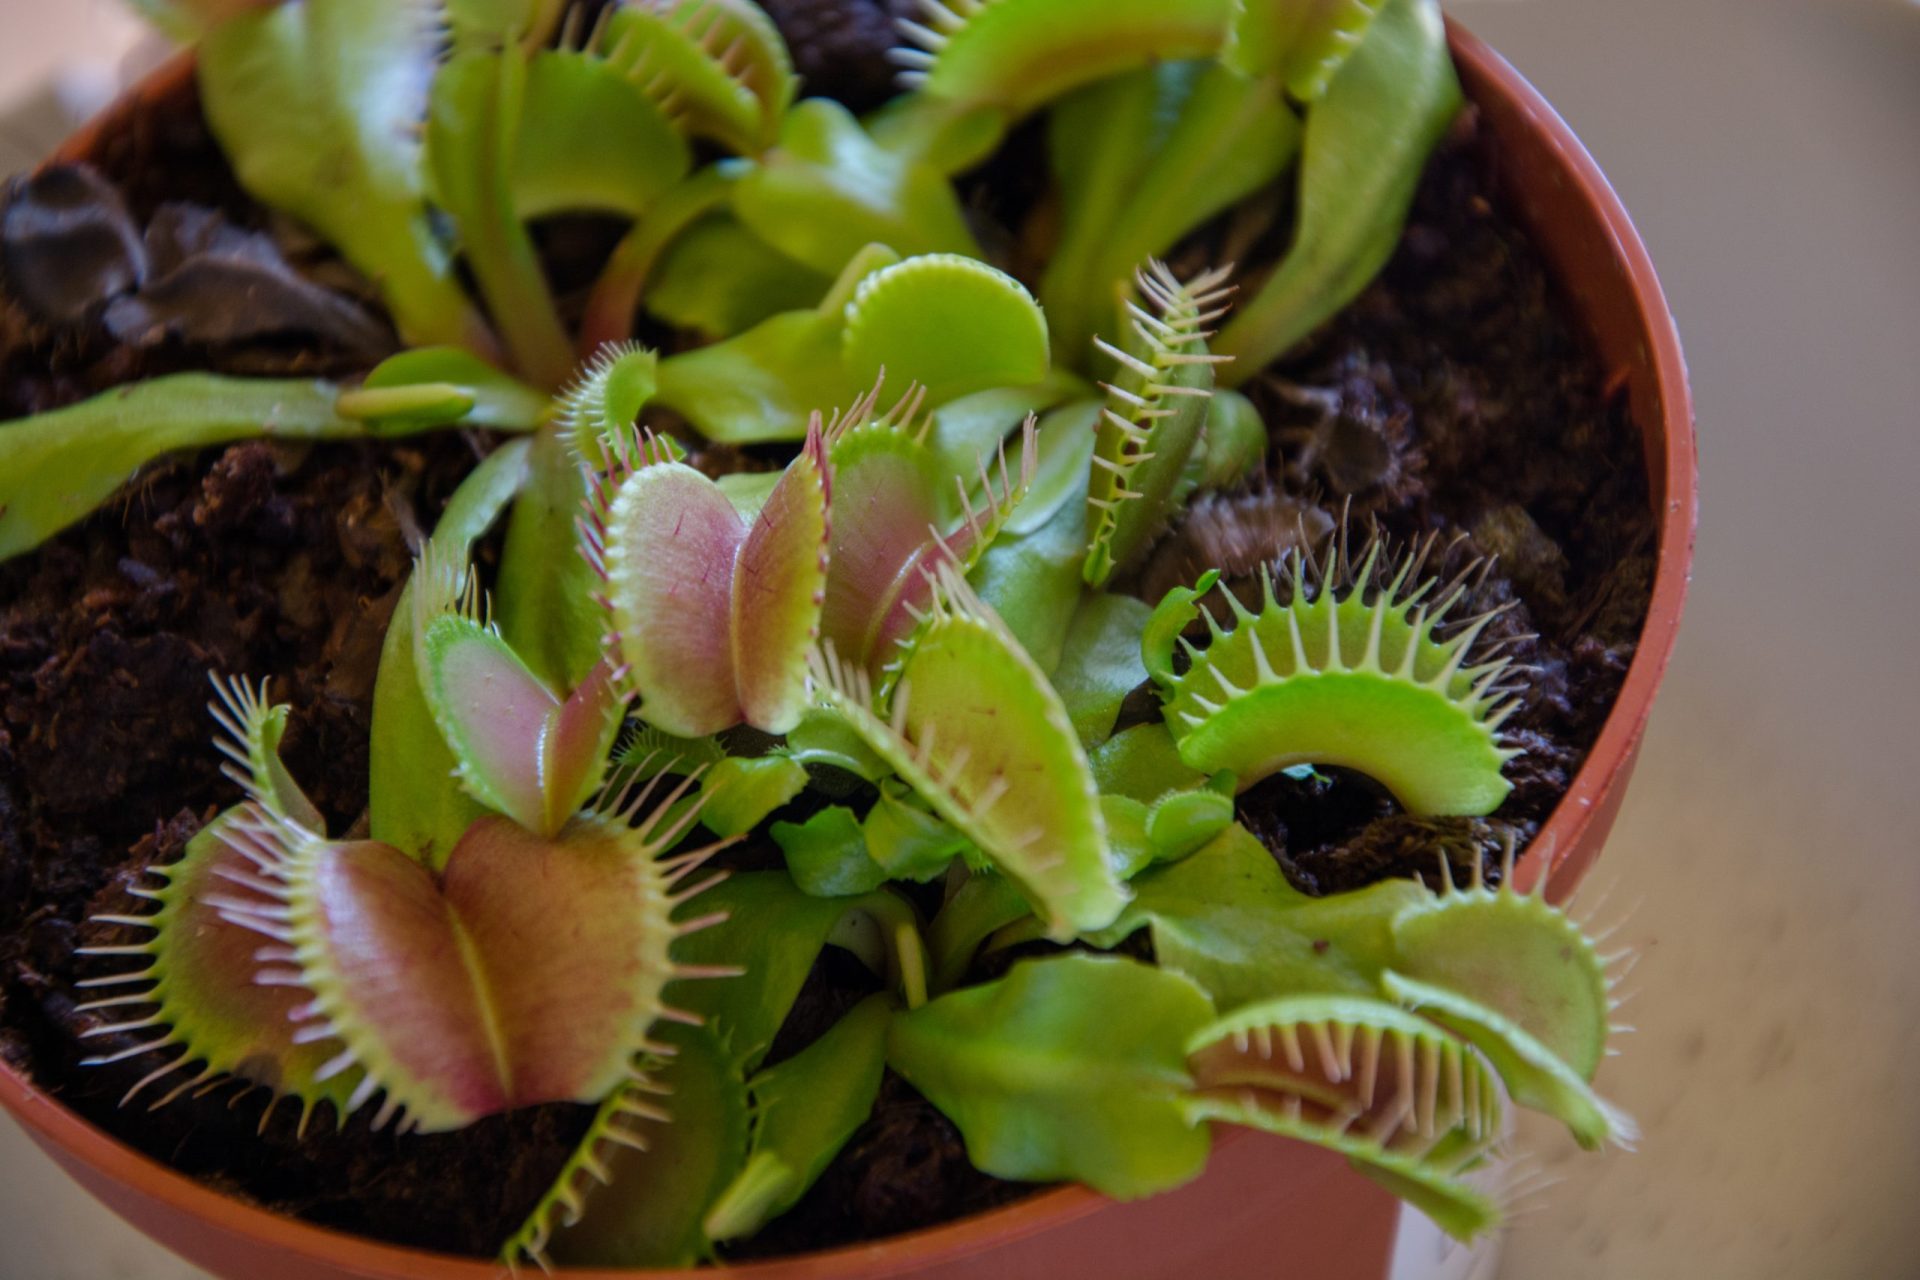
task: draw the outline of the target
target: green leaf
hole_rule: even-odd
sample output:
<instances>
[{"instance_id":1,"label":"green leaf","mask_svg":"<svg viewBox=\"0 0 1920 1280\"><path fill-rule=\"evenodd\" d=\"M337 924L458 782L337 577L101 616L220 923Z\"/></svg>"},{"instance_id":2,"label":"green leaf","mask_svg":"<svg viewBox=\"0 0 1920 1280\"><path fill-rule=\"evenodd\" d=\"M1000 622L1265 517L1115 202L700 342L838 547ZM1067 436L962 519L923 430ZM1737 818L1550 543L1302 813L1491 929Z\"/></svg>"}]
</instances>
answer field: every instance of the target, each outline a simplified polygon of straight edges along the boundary
<instances>
[{"instance_id":1,"label":"green leaf","mask_svg":"<svg viewBox=\"0 0 1920 1280\"><path fill-rule=\"evenodd\" d=\"M530 73L529 57L515 47L495 53L473 51L456 54L434 77L427 121L427 152L437 198L457 225L468 265L522 375L541 386L558 390L573 368L572 345L560 322L536 249L516 207L513 179Z\"/></svg>"},{"instance_id":2,"label":"green leaf","mask_svg":"<svg viewBox=\"0 0 1920 1280\"><path fill-rule=\"evenodd\" d=\"M164 454L253 438L304 440L360 438L383 433L336 413L337 388L328 382L304 380L246 380L196 373L173 375L109 391L75 405L0 424L0 561L26 552L92 512L144 466Z\"/></svg>"},{"instance_id":3,"label":"green leaf","mask_svg":"<svg viewBox=\"0 0 1920 1280\"><path fill-rule=\"evenodd\" d=\"M1038 305L1018 280L973 259L950 254L928 254L907 259L864 278L848 308L841 349L850 383L870 386L883 371L899 385L917 382L925 388L927 404L935 407L984 389L1040 383L1050 368L1047 322Z\"/></svg>"},{"instance_id":4,"label":"green leaf","mask_svg":"<svg viewBox=\"0 0 1920 1280\"><path fill-rule=\"evenodd\" d=\"M450 259L429 226L418 131L439 46L435 7L424 0L305 0L246 12L210 32L200 48L197 66L203 106L221 150L250 194L310 225L381 289L403 338L412 345L446 343L486 349L485 329L452 275Z\"/></svg>"},{"instance_id":5,"label":"green leaf","mask_svg":"<svg viewBox=\"0 0 1920 1280\"><path fill-rule=\"evenodd\" d=\"M1113 926L1088 938L1097 946L1115 946L1142 926L1151 927L1156 956L1162 968L1188 976L1209 992L1222 1013L1276 995L1374 992L1389 954L1388 930L1393 914L1426 894L1416 881L1388 881L1354 893L1315 900L1291 888L1263 844L1236 825L1185 860L1144 873L1133 882L1134 899Z\"/></svg>"},{"instance_id":6,"label":"green leaf","mask_svg":"<svg viewBox=\"0 0 1920 1280\"><path fill-rule=\"evenodd\" d=\"M1162 722L1131 726L1100 745L1089 754L1096 782L1103 794L1124 796L1149 805L1172 791L1188 791L1205 782L1205 776L1181 762L1174 740Z\"/></svg>"},{"instance_id":7,"label":"green leaf","mask_svg":"<svg viewBox=\"0 0 1920 1280\"><path fill-rule=\"evenodd\" d=\"M786 752L790 758L808 767L824 766L845 771L867 782L877 782L892 775L891 769L842 718L829 712L817 711L808 715L787 737Z\"/></svg>"},{"instance_id":8,"label":"green leaf","mask_svg":"<svg viewBox=\"0 0 1920 1280\"><path fill-rule=\"evenodd\" d=\"M811 896L827 898L855 896L874 891L887 880L887 873L870 858L860 820L848 807L833 805L813 815L802 823L781 822L773 824L770 834L785 856L787 869L797 887Z\"/></svg>"},{"instance_id":9,"label":"green leaf","mask_svg":"<svg viewBox=\"0 0 1920 1280\"><path fill-rule=\"evenodd\" d=\"M966 837L933 814L911 802L913 794L897 783L882 783L877 800L862 823L868 858L882 868L887 879L927 882L943 874L968 845Z\"/></svg>"},{"instance_id":10,"label":"green leaf","mask_svg":"<svg viewBox=\"0 0 1920 1280\"><path fill-rule=\"evenodd\" d=\"M443 867L458 838L484 810L468 796L455 778L456 761L434 719L424 693L415 656L414 597L420 586L417 573L402 591L384 642L374 692L370 746L369 822L371 839L392 845L437 870ZM460 484L436 527L433 544L455 563L465 563L473 544L493 525L527 480L530 441L516 440L491 454Z\"/></svg>"},{"instance_id":11,"label":"green leaf","mask_svg":"<svg viewBox=\"0 0 1920 1280\"><path fill-rule=\"evenodd\" d=\"M895 96L861 121L876 145L907 163L926 161L943 174L954 175L974 168L994 154L1006 136L1008 123L1003 113L992 107L969 108L912 93Z\"/></svg>"},{"instance_id":12,"label":"green leaf","mask_svg":"<svg viewBox=\"0 0 1920 1280\"><path fill-rule=\"evenodd\" d=\"M1177 861L1190 855L1227 830L1233 823L1235 812L1231 790L1204 789L1169 793L1153 804L1147 813L1146 830L1157 861Z\"/></svg>"},{"instance_id":13,"label":"green leaf","mask_svg":"<svg viewBox=\"0 0 1920 1280\"><path fill-rule=\"evenodd\" d=\"M578 687L601 658L605 617L593 600L603 586L580 551L576 521L587 493L582 469L555 428L542 431L531 444L529 480L513 506L495 590L495 619L502 635L536 675L556 688L568 690Z\"/></svg>"},{"instance_id":14,"label":"green leaf","mask_svg":"<svg viewBox=\"0 0 1920 1280\"><path fill-rule=\"evenodd\" d=\"M563 212L602 212L637 217L650 208L691 170L691 151L664 112L639 88L608 63L588 53L541 50L529 62L508 181L514 208L523 220Z\"/></svg>"},{"instance_id":15,"label":"green leaf","mask_svg":"<svg viewBox=\"0 0 1920 1280\"><path fill-rule=\"evenodd\" d=\"M1214 345L1237 360L1222 376L1229 385L1245 383L1350 302L1384 266L1398 242L1424 164L1463 102L1436 0L1387 0L1366 36L1307 115L1294 242L1279 267L1249 303L1244 303Z\"/></svg>"},{"instance_id":16,"label":"green leaf","mask_svg":"<svg viewBox=\"0 0 1920 1280\"><path fill-rule=\"evenodd\" d=\"M743 971L743 977L669 984L668 1001L706 1018L724 1050L729 1070L743 1077L757 1067L787 1016L820 951L849 908L847 900L813 897L800 891L784 872L740 872L700 894L692 903L693 914L726 913L724 922L691 934L675 945L675 960L682 964L735 966Z\"/></svg>"},{"instance_id":17,"label":"green leaf","mask_svg":"<svg viewBox=\"0 0 1920 1280\"><path fill-rule=\"evenodd\" d=\"M754 758L730 757L713 766L703 778L701 821L713 834L724 837L743 835L755 828L770 814L797 797L807 784L807 774L803 766L780 754Z\"/></svg>"},{"instance_id":18,"label":"green leaf","mask_svg":"<svg viewBox=\"0 0 1920 1280\"><path fill-rule=\"evenodd\" d=\"M1265 455L1269 442L1266 426L1257 409L1247 397L1235 391L1217 390L1209 405L1195 486L1200 491L1234 490L1253 477Z\"/></svg>"},{"instance_id":19,"label":"green leaf","mask_svg":"<svg viewBox=\"0 0 1920 1280\"><path fill-rule=\"evenodd\" d=\"M1121 317L1132 271L1142 262L1165 255L1188 234L1278 178L1297 154L1302 127L1272 82L1249 79L1211 64L1172 64L1091 86L1062 103L1055 113L1049 141L1064 205L1062 239L1041 288L1063 356L1078 361L1089 356L1088 341L1096 331L1107 332Z\"/></svg>"},{"instance_id":20,"label":"green leaf","mask_svg":"<svg viewBox=\"0 0 1920 1280\"><path fill-rule=\"evenodd\" d=\"M1084 471L1070 494L1042 525L1020 536L1001 535L987 551L969 577L980 595L1001 617L1009 631L1043 671L1052 673L1059 665L1083 589L1081 570L1086 551L1088 526ZM1021 514L1017 508L1012 522L1020 522Z\"/></svg>"},{"instance_id":21,"label":"green leaf","mask_svg":"<svg viewBox=\"0 0 1920 1280\"><path fill-rule=\"evenodd\" d=\"M811 98L796 105L785 115L779 145L741 178L734 192L734 211L756 235L791 258L827 275L838 274L866 244L884 243L903 257L947 253L982 257L945 175L931 163L906 161L876 145L848 110L829 99Z\"/></svg>"},{"instance_id":22,"label":"green leaf","mask_svg":"<svg viewBox=\"0 0 1920 1280\"><path fill-rule=\"evenodd\" d=\"M1031 908L1017 887L1005 877L990 871L975 871L954 891L930 926L928 944L933 971L931 981L935 992L950 990L962 980L982 944L1000 929L1031 916Z\"/></svg>"},{"instance_id":23,"label":"green leaf","mask_svg":"<svg viewBox=\"0 0 1920 1280\"><path fill-rule=\"evenodd\" d=\"M797 1203L873 1111L884 1070L887 1032L894 1011L888 998L877 994L862 1001L808 1048L760 1074L751 1084L755 1130L746 1166L706 1214L706 1231L715 1240L747 1237Z\"/></svg>"},{"instance_id":24,"label":"green leaf","mask_svg":"<svg viewBox=\"0 0 1920 1280\"><path fill-rule=\"evenodd\" d=\"M844 372L841 350L846 308L861 280L900 259L882 245L868 245L850 261L827 296L816 309L779 314L723 342L672 356L660 363L660 402L689 420L705 437L728 444L797 439L805 434L811 414L849 407L864 388L855 388Z\"/></svg>"},{"instance_id":25,"label":"green leaf","mask_svg":"<svg viewBox=\"0 0 1920 1280\"><path fill-rule=\"evenodd\" d=\"M831 288L832 278L792 260L765 243L729 215L708 216L688 229L662 257L655 278L643 297L646 308L653 317L712 339L731 337L779 313L812 309Z\"/></svg>"},{"instance_id":26,"label":"green leaf","mask_svg":"<svg viewBox=\"0 0 1920 1280\"><path fill-rule=\"evenodd\" d=\"M1059 664L1051 678L1084 746L1091 750L1110 737L1123 701L1148 678L1140 656L1140 637L1152 611L1143 601L1130 597L1098 592L1083 600L1070 625Z\"/></svg>"},{"instance_id":27,"label":"green leaf","mask_svg":"<svg viewBox=\"0 0 1920 1280\"><path fill-rule=\"evenodd\" d=\"M1187 1122L1180 1098L1192 1084L1185 1065L1185 1043L1212 1019L1212 1006L1203 992L1186 979L1127 959L1070 953L1021 963L997 982L949 993L894 1021L889 1037L888 1061L961 1129L973 1165L992 1176L1025 1181L1077 1180L1118 1199L1133 1199L1179 1186L1202 1171L1210 1145L1207 1130Z\"/></svg>"},{"instance_id":28,"label":"green leaf","mask_svg":"<svg viewBox=\"0 0 1920 1280\"><path fill-rule=\"evenodd\" d=\"M429 347L402 352L385 360L367 375L359 389L340 393L337 407L341 416L367 421L376 432L387 434L455 424L514 431L535 429L547 420L552 405L549 397L462 349L451 347Z\"/></svg>"},{"instance_id":29,"label":"green leaf","mask_svg":"<svg viewBox=\"0 0 1920 1280\"><path fill-rule=\"evenodd\" d=\"M928 443L940 459L945 472L970 476L980 458L993 456L1009 435L1019 429L1029 415L1044 413L1064 401L1087 394L1092 388L1070 372L1056 367L1044 382L1028 387L1001 387L962 397L931 411ZM1020 507L1024 514L1033 504L1032 497ZM1047 457L1043 440L1042 466Z\"/></svg>"}]
</instances>

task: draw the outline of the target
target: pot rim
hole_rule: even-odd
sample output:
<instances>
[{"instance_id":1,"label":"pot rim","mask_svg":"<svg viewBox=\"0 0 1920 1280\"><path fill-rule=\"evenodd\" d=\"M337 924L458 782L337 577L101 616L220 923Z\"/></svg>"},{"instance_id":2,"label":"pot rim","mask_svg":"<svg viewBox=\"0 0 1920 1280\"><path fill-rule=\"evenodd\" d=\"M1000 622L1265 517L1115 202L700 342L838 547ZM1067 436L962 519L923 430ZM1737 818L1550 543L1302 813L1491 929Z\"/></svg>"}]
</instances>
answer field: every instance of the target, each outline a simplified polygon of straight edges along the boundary
<instances>
[{"instance_id":1,"label":"pot rim","mask_svg":"<svg viewBox=\"0 0 1920 1280\"><path fill-rule=\"evenodd\" d=\"M1648 253L1615 191L1570 128L1536 90L1497 53L1449 17L1449 44L1472 99L1505 97L1537 132L1609 232L1611 250L1629 285L1637 320L1649 344L1641 355L1652 376L1655 413L1639 423L1647 442L1659 537L1655 579L1638 647L1613 707L1571 785L1528 848L1537 852L1517 870L1521 888L1549 875L1548 894L1558 900L1573 891L1596 851L1582 837L1625 781L1675 642L1690 581L1697 516L1697 478L1693 413L1687 370L1674 322ZM502 1264L386 1244L244 1204L136 1151L89 1123L0 1059L0 1106L63 1159L110 1177L153 1207L188 1216L227 1238L282 1251L368 1277L432 1276L439 1280L495 1280L506 1273ZM1085 1186L1067 1185L948 1223L875 1241L728 1267L746 1280L818 1280L852 1273L879 1280L967 1257L1086 1217L1111 1203ZM72 136L54 155L61 160L88 154L113 124L179 90L193 75L192 55L182 52L134 87L121 101ZM670 1280L689 1271L563 1269L556 1274L576 1280ZM1249 1134L1231 1130L1216 1137L1217 1144L1246 1140Z\"/></svg>"}]
</instances>

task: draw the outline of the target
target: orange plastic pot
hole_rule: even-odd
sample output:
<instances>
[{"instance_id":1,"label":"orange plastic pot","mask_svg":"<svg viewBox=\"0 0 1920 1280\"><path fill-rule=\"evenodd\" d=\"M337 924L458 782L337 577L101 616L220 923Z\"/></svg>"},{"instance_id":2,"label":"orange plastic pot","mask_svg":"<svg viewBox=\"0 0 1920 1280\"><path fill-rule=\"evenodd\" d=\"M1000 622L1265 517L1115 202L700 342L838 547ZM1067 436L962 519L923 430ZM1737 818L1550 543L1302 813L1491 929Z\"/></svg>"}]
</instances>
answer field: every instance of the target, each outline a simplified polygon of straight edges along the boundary
<instances>
[{"instance_id":1,"label":"orange plastic pot","mask_svg":"<svg viewBox=\"0 0 1920 1280\"><path fill-rule=\"evenodd\" d=\"M1617 380L1624 383L1642 437L1659 532L1658 568L1642 641L1614 709L1567 795L1544 826L1520 875L1529 884L1545 873L1556 898L1571 892L1596 858L1618 811L1680 620L1693 549L1697 478L1688 379L1676 332L1648 255L1605 177L1549 105L1499 56L1454 24L1450 38L1464 84L1498 143L1506 191ZM1206 1174L1185 1188L1144 1202L1117 1204L1078 1186L1054 1190L967 1220L863 1246L733 1268L743 1280L884 1280L1067 1280L1186 1276L1241 1280L1284 1274L1326 1280L1382 1280L1388 1270L1398 1212L1396 1202L1325 1152L1251 1133L1222 1134ZM156 1241L225 1280L494 1280L505 1272L499 1265L377 1244L243 1205L125 1147L0 1063L0 1102L50 1156L100 1200ZM138 128L145 107L184 89L192 68L183 59L158 73L61 150L66 159L94 155L119 131ZM574 1280L659 1280L686 1273L579 1271Z\"/></svg>"}]
</instances>

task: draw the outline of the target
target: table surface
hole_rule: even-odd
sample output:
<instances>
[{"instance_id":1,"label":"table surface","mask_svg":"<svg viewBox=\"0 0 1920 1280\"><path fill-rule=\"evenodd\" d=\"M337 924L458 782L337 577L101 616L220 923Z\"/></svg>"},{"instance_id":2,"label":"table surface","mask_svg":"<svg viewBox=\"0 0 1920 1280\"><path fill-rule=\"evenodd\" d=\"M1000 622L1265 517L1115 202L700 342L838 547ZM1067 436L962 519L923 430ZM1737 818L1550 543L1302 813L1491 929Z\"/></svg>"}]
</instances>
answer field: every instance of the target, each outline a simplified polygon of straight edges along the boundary
<instances>
[{"instance_id":1,"label":"table surface","mask_svg":"<svg viewBox=\"0 0 1920 1280\"><path fill-rule=\"evenodd\" d=\"M1920 470L1920 203L1920 6L1909 0L1457 0L1452 10L1530 76L1577 129L1632 209L1670 292L1695 377L1706 490L1691 612L1620 824L1592 887L1614 890L1599 914L1642 953L1628 1014L1638 1029L1599 1080L1647 1131L1637 1155L1591 1158L1542 1126L1526 1132L1554 1186L1534 1197L1511 1230L1501 1275L1511 1278L1895 1277L1920 1274L1919 1015L1913 918L1920 901L1920 849L1901 821L1920 721L1920 597L1912 577L1920 536L1911 487ZM100 94L138 32L108 0L0 0L0 172L29 160L65 129L63 112ZM197 1273L153 1250L83 1196L0 1120L0 1276L53 1280L187 1280Z\"/></svg>"}]
</instances>

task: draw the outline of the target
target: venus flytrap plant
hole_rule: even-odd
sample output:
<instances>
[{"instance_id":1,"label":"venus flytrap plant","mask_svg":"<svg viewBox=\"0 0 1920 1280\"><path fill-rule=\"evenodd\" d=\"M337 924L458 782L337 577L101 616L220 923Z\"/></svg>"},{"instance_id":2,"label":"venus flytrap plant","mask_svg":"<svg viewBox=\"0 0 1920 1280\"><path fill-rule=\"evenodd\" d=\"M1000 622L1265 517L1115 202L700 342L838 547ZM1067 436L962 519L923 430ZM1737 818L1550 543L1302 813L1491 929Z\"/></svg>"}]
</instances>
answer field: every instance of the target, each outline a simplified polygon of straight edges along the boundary
<instances>
[{"instance_id":1,"label":"venus flytrap plant","mask_svg":"<svg viewBox=\"0 0 1920 1280\"><path fill-rule=\"evenodd\" d=\"M1284 767L1333 764L1368 775L1414 815L1495 813L1517 745L1501 735L1529 674L1485 640L1493 615L1455 617L1482 567L1435 578L1431 539L1396 558L1377 540L1268 564L1254 600L1219 585L1223 563L1155 600L1152 552L1198 492L1238 493L1267 473L1268 434L1254 399L1231 393L1362 289L1395 244L1421 164L1458 98L1430 0L924 0L897 57L917 89L863 120L800 89L779 31L750 0L627 0L586 24L549 0L451 0L446 8L309 0L279 7L203 4L202 90L247 187L307 222L380 283L404 339L417 343L352 385L176 376L0 429L0 558L57 534L160 453L248 438L373 439L440 428L509 433L454 494L398 598L375 686L366 839L333 838L278 757L291 712L244 682L220 685L221 747L242 797L137 891L155 910L100 919L130 970L89 979L103 1061L155 1059L127 1096L161 1102L231 1079L317 1111L436 1131L547 1101L595 1105L588 1132L500 1252L507 1265L687 1266L714 1259L802 1200L866 1120L890 1067L944 1111L984 1172L1144 1196L1194 1177L1220 1124L1259 1128L1336 1150L1461 1236L1487 1229L1501 1207L1461 1178L1497 1156L1505 1099L1553 1114L1585 1145L1630 1141L1633 1124L1592 1089L1614 1002L1606 964L1558 907L1514 891L1512 849L1497 888L1399 879L1324 898L1301 893L1236 817L1236 797ZM1273 194L1301 151L1294 247L1237 313L1224 268L1181 280L1156 258L1214 252L1222 220ZM1023 230L969 217L955 182L1044 110L1054 188ZM539 220L576 211L628 223L570 333L535 245ZM827 947L857 956L880 986L813 1042L767 1062ZM699 872L735 838L777 845L787 870ZM983 956L1068 943L976 983ZM628 340L642 311L671 330L659 355ZM455 282L463 259L492 327Z\"/></svg>"}]
</instances>

